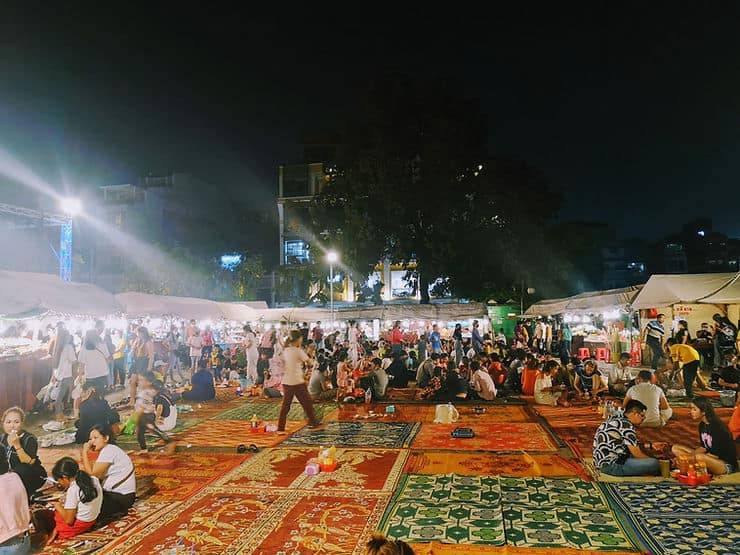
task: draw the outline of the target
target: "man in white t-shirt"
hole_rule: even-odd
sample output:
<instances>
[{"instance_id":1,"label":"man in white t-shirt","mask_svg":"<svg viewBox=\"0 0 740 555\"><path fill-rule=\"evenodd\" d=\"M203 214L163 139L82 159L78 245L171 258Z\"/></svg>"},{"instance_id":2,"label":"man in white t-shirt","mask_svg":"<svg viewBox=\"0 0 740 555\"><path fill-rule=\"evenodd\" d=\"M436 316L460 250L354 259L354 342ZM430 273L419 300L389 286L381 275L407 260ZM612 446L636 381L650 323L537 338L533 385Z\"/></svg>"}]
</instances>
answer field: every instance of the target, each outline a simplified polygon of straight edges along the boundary
<instances>
[{"instance_id":1,"label":"man in white t-shirt","mask_svg":"<svg viewBox=\"0 0 740 555\"><path fill-rule=\"evenodd\" d=\"M633 379L632 372L629 366L631 359L631 355L627 352L621 353L619 361L610 367L608 371L608 382L609 392L613 395L621 397L625 395L628 388L635 383Z\"/></svg>"},{"instance_id":2,"label":"man in white t-shirt","mask_svg":"<svg viewBox=\"0 0 740 555\"><path fill-rule=\"evenodd\" d=\"M671 417L673 413L662 389L655 384L651 383L652 375L650 371L644 370L639 372L636 381L636 385L630 388L627 392L625 397L623 406L626 406L629 401L633 399L638 400L647 407L644 420L640 425L642 427L663 427Z\"/></svg>"},{"instance_id":3,"label":"man in white t-shirt","mask_svg":"<svg viewBox=\"0 0 740 555\"><path fill-rule=\"evenodd\" d=\"M490 375L486 370L481 368L479 361L473 360L470 364L470 368L473 373L470 383L472 388L480 398L487 401L491 401L495 399L497 393L495 385Z\"/></svg>"}]
</instances>

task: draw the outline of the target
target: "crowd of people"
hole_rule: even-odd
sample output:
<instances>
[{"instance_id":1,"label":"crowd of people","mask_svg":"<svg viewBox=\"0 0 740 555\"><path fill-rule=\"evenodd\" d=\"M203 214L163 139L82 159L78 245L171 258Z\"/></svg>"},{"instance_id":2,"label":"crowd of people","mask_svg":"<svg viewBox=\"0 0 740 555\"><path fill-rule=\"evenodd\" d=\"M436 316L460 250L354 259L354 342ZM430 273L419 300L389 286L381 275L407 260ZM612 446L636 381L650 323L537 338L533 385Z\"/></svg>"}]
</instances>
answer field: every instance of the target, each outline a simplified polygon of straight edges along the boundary
<instances>
[{"instance_id":1,"label":"crowd of people","mask_svg":"<svg viewBox=\"0 0 740 555\"><path fill-rule=\"evenodd\" d=\"M7 453L0 465L0 482L8 493L2 501L4 525L0 526L0 552L23 553L27 543L30 502L51 483L66 493L48 505L55 515L48 531L49 541L73 536L127 512L136 498L135 468L128 454L116 445L116 436L130 423L141 450L147 450L146 435L154 435L170 447L175 447L167 432L176 426L176 400L205 402L214 398L218 387L237 387L237 391L282 399L276 432L284 435L287 415L294 397L303 406L309 430L322 427L313 403L381 401L400 391L413 398L443 403L470 400L481 403L512 395L531 395L535 404L566 408L575 405L596 405L605 418L594 439L594 465L604 473L623 476L659 473L658 456L690 456L717 476L738 470L734 441L740 434L740 425L728 429L705 398L693 396L694 381L704 388L700 366L704 356L689 344L690 335L684 322L672 338L667 338L661 314L646 327L646 343L653 352L652 369L632 367L630 353L623 353L615 364L571 356L567 331L560 327L554 335L544 324L531 334L519 323L510 339L502 331L482 332L477 320L465 331L459 324L448 334L435 325L424 333L406 334L398 321L378 340L369 339L352 320L343 328L326 333L320 323L255 329L245 324L238 342L224 345L207 325L201 331L194 320L181 327L173 326L157 345L144 325L133 325L124 333L110 332L100 321L80 339L79 348L63 324L58 325L50 347L53 364L53 379L40 399L50 407L60 427L71 417L76 427L75 441L82 446L78 459L63 456L48 473L38 459L38 440L24 429L25 413L16 406L5 411L0 442ZM674 413L665 393L680 386L691 401L691 417L698 423L698 447L637 442L636 427L663 427ZM716 387L734 391L740 389L740 361L724 339L710 381ZM120 405L133 408L133 416L125 424L104 396L117 388L130 394ZM371 553L406 553L407 546L377 536L367 545ZM708 336L703 324L697 335ZM17 551L1 551L15 545Z\"/></svg>"}]
</instances>

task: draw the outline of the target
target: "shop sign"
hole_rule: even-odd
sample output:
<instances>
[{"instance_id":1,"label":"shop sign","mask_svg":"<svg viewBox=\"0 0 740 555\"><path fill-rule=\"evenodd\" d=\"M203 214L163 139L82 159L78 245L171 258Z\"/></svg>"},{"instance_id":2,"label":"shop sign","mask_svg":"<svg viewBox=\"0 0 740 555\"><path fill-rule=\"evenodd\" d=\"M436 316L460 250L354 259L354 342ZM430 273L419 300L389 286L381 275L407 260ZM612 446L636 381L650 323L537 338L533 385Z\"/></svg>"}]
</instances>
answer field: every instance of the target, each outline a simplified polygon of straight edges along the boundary
<instances>
[{"instance_id":1,"label":"shop sign","mask_svg":"<svg viewBox=\"0 0 740 555\"><path fill-rule=\"evenodd\" d=\"M675 305L674 308L674 312L679 315L688 315L692 313L694 309L692 306L688 305Z\"/></svg>"}]
</instances>

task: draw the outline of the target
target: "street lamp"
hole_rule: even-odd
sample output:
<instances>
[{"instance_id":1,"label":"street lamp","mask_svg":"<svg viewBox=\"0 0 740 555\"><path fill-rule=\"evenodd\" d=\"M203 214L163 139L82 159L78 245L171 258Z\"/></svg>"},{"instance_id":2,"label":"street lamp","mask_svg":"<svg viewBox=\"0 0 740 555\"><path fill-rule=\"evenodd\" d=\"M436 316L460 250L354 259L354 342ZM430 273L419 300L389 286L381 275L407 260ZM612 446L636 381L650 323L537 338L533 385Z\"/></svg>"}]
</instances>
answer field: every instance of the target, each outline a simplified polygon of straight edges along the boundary
<instances>
[{"instance_id":1,"label":"street lamp","mask_svg":"<svg viewBox=\"0 0 740 555\"><path fill-rule=\"evenodd\" d=\"M332 327L333 328L335 324L334 314L333 297L333 285L334 279L333 270L333 266L338 260L338 254L332 250L327 252L326 258L329 264L330 272L330 311L331 315Z\"/></svg>"}]
</instances>

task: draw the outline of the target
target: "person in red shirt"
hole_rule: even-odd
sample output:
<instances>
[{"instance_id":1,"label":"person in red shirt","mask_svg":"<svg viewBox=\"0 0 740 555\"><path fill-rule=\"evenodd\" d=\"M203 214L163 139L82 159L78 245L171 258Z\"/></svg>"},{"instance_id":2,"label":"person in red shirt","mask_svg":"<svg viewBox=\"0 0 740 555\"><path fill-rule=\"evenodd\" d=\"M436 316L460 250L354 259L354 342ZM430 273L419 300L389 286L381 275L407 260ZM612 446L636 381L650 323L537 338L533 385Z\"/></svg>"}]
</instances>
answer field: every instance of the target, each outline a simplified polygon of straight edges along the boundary
<instances>
[{"instance_id":1,"label":"person in red shirt","mask_svg":"<svg viewBox=\"0 0 740 555\"><path fill-rule=\"evenodd\" d=\"M391 348L394 353L398 353L400 354L403 350L403 333L401 329L401 322L397 320L394 324L391 334Z\"/></svg>"},{"instance_id":2,"label":"person in red shirt","mask_svg":"<svg viewBox=\"0 0 740 555\"><path fill-rule=\"evenodd\" d=\"M323 349L323 341L324 331L321 327L321 321L317 321L315 325L312 330L311 335L314 342L317 346L317 349Z\"/></svg>"}]
</instances>

